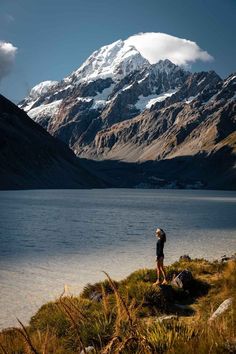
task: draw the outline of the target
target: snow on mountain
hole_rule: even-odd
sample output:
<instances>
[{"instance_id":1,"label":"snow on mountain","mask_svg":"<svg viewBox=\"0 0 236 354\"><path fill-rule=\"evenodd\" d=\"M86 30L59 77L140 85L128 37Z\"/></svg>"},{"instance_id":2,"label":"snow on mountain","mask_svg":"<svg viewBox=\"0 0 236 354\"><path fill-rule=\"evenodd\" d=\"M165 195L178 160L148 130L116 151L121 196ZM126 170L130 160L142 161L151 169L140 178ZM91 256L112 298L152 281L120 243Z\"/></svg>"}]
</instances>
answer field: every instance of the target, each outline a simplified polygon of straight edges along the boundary
<instances>
[{"instance_id":1,"label":"snow on mountain","mask_svg":"<svg viewBox=\"0 0 236 354\"><path fill-rule=\"evenodd\" d=\"M148 109L157 102L161 102L165 100L167 98L171 96L177 92L179 90L175 89L173 90L171 89L164 93L158 95L154 94L146 96L140 95L138 98L137 104L136 102L135 106L139 111L143 111L146 109Z\"/></svg>"},{"instance_id":2,"label":"snow on mountain","mask_svg":"<svg viewBox=\"0 0 236 354\"><path fill-rule=\"evenodd\" d=\"M182 70L168 60L162 60L156 64L151 65L147 59L143 57L137 49L127 41L119 40L111 44L104 46L92 53L86 61L75 71L65 78L60 82L54 81L44 81L32 88L28 97L19 103L19 107L24 109L27 112L42 104L46 104L63 99L72 95L76 89L78 98L81 94L80 86L82 89L82 97L86 96L84 92L84 85L91 86L91 84L102 80L111 79L110 84L92 91L87 89L87 97L94 97L94 102L90 109L100 109L106 105L109 100L108 96L112 94L112 91L116 84L135 72L141 72L146 69L145 75L140 74L139 83L141 85L143 81L148 81L148 76L151 72L151 77L158 81L159 74L170 76L176 69L176 75L178 70ZM127 85L120 89L128 90L131 85ZM148 91L145 95L156 94ZM37 110L30 115L35 118L35 113ZM166 90L173 89L173 85ZM154 84L149 82L149 86ZM165 91L164 87L161 91ZM45 111L43 107L41 111ZM157 95L161 93L158 91Z\"/></svg>"},{"instance_id":3,"label":"snow on mountain","mask_svg":"<svg viewBox=\"0 0 236 354\"><path fill-rule=\"evenodd\" d=\"M55 87L58 83L58 81L54 81L48 80L46 81L44 81L33 87L30 92L29 96L33 98L36 98L43 94L44 94L50 90L51 88Z\"/></svg>"},{"instance_id":4,"label":"snow on mountain","mask_svg":"<svg viewBox=\"0 0 236 354\"><path fill-rule=\"evenodd\" d=\"M105 106L108 102L108 98L110 94L111 94L113 90L115 85L113 84L112 84L107 88L105 88L102 92L97 94L97 95L93 97L93 104L91 108L97 110L95 109L99 109Z\"/></svg>"},{"instance_id":5,"label":"snow on mountain","mask_svg":"<svg viewBox=\"0 0 236 354\"><path fill-rule=\"evenodd\" d=\"M42 119L45 120L46 116L49 119L57 113L62 102L62 100L58 100L47 104L44 104L32 109L28 112L28 115L35 121L40 124Z\"/></svg>"},{"instance_id":6,"label":"snow on mountain","mask_svg":"<svg viewBox=\"0 0 236 354\"><path fill-rule=\"evenodd\" d=\"M114 81L118 81L136 70L140 70L150 66L150 63L146 57L141 54L141 53L134 45L130 44L130 39L123 41L119 40L109 45L104 46L92 53L89 57L79 68L79 69L73 72L67 77L64 80L65 83L73 83L73 84L85 81L94 81L100 78L104 79L108 77L112 77ZM156 64L159 72L165 72L167 75L173 68L174 65L169 59L163 59L154 64Z\"/></svg>"},{"instance_id":7,"label":"snow on mountain","mask_svg":"<svg viewBox=\"0 0 236 354\"><path fill-rule=\"evenodd\" d=\"M225 81L224 85L223 86L225 87L229 85L229 84L236 83L236 74L231 74Z\"/></svg>"},{"instance_id":8,"label":"snow on mountain","mask_svg":"<svg viewBox=\"0 0 236 354\"><path fill-rule=\"evenodd\" d=\"M19 107L25 109L23 110L27 112L30 110L37 100L39 98L43 95L44 95L49 91L54 88L58 85L58 81L55 81L47 80L38 84L32 88L27 98L18 104Z\"/></svg>"},{"instance_id":9,"label":"snow on mountain","mask_svg":"<svg viewBox=\"0 0 236 354\"><path fill-rule=\"evenodd\" d=\"M198 59L203 60L203 56L207 54L200 49L194 42L160 33L142 33L132 36L125 40L119 40L104 46L92 53L86 61L75 71L74 71L60 82L54 81L45 81L33 87L28 97L19 103L19 107L27 111L42 103L41 99L46 97L48 92L51 101L56 101L69 95L73 92L74 88L83 83L87 83L94 82L100 79L112 78L113 82L118 82L135 71L140 71L146 67L150 67L150 63L153 64L157 63L158 72L163 72L168 76L173 69L173 64L167 59L177 58L181 55L186 56L189 51L193 54L193 52L198 56L186 58L187 62ZM92 108L104 106L104 99L100 100L97 99L97 104L94 104ZM101 93L101 89L93 95L94 96ZM165 46L165 41L172 45ZM145 80L144 77L139 80ZM152 59L154 54L155 60Z\"/></svg>"},{"instance_id":10,"label":"snow on mountain","mask_svg":"<svg viewBox=\"0 0 236 354\"><path fill-rule=\"evenodd\" d=\"M136 70L142 69L146 66L150 65L148 61L134 48L136 47L126 44L123 40L119 40L111 44L102 47L93 53L78 69L65 78L61 82L53 81L45 81L40 83L31 89L29 96L19 103L19 107L24 109L28 113L32 108L35 109L39 102L41 105L41 97L46 98L50 95L50 101L55 100L56 101L61 98L70 95L74 88L80 85L106 79L107 78L112 78L113 82L117 82L123 78ZM93 105L93 109L104 105L106 92L111 91L111 87L110 90L106 90L102 94L102 98L96 97ZM101 90L94 93L96 94L88 95L91 97L101 94ZM33 115L35 117L34 112Z\"/></svg>"},{"instance_id":11,"label":"snow on mountain","mask_svg":"<svg viewBox=\"0 0 236 354\"><path fill-rule=\"evenodd\" d=\"M102 47L96 51L83 63L81 67L64 80L64 81L68 83L73 82L90 81L90 80L94 81L99 78L103 78L112 77L116 81L124 77L133 71L144 67L144 66L149 64L148 60L145 59L134 46L126 44L123 40L119 40L111 44Z\"/></svg>"}]
</instances>

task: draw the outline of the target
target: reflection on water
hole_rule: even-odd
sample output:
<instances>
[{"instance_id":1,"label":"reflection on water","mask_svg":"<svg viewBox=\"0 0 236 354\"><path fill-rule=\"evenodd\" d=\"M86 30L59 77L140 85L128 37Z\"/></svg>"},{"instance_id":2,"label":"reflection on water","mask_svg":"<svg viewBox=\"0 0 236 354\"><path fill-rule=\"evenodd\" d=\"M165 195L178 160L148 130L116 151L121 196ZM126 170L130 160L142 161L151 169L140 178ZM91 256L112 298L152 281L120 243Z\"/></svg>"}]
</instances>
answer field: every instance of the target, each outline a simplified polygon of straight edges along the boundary
<instances>
[{"instance_id":1,"label":"reflection on water","mask_svg":"<svg viewBox=\"0 0 236 354\"><path fill-rule=\"evenodd\" d=\"M161 190L107 190L72 190L16 191L0 192L0 206L1 210L0 227L0 280L1 284L0 297L0 327L14 325L17 317L24 321L28 320L41 304L55 298L62 292L64 284L68 284L70 291L77 294L87 282L94 282L104 278L102 270L106 270L112 277L120 279L139 267L153 267L155 259L155 241L154 232L157 226L165 229L167 234L165 249L166 262L171 263L186 253L193 257L217 258L224 254L231 254L235 251L236 221L236 192Z\"/></svg>"}]
</instances>

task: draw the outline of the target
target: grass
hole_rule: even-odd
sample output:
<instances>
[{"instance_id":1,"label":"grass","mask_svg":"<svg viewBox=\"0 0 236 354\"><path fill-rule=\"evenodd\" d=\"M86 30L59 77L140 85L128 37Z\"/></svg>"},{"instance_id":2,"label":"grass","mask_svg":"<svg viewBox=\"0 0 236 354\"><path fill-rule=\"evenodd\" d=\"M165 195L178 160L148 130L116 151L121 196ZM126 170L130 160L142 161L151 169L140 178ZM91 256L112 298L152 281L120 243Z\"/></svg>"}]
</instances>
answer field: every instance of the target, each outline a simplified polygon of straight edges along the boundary
<instances>
[{"instance_id":1,"label":"grass","mask_svg":"<svg viewBox=\"0 0 236 354\"><path fill-rule=\"evenodd\" d=\"M136 271L120 282L115 282L106 274L107 279L102 282L86 286L80 296L62 296L56 301L43 305L31 319L30 324L26 327L19 321L19 328L6 329L0 333L0 353L17 354L25 353L44 354L66 354L79 353L89 346L94 346L94 352L103 354L130 353L146 354L153 353L179 353L183 354L204 353L236 353L235 321L236 267L236 261L230 261L225 264L218 262L209 262L203 259L186 261L182 260L167 267L168 278L171 282L172 277L184 269L190 269L193 275L193 280L187 289L178 289L170 285L155 288L152 284L156 279L155 269L144 269ZM211 315L223 301L229 297L233 297L233 306L209 325L208 319ZM164 314L176 315L171 320L161 322L157 319ZM181 307L175 305L187 305L188 309Z\"/></svg>"}]
</instances>

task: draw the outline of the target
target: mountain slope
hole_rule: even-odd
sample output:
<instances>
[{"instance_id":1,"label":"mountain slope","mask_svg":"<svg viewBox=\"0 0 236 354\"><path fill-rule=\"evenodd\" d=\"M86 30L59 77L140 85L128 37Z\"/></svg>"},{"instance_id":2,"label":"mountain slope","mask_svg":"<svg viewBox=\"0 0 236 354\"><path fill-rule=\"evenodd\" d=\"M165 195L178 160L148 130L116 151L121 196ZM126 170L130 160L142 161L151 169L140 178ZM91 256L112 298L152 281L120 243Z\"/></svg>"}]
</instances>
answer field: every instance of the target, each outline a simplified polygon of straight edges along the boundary
<instances>
[{"instance_id":1,"label":"mountain slope","mask_svg":"<svg viewBox=\"0 0 236 354\"><path fill-rule=\"evenodd\" d=\"M188 94L187 98L184 94L187 83L174 95L160 104L155 104L151 109L146 111L132 119L115 125L98 133L95 142L93 149L100 158L119 159L127 161L136 161L159 160L166 158L172 158L178 156L192 156L204 151L208 154L217 150L219 142L228 136L236 130L236 102L235 98L236 86L236 77L230 77L224 81L219 80L215 84L213 79L217 79L217 75L210 73L204 73L204 78L205 82L210 82L201 94L189 97L192 93L191 87L188 87ZM203 80L202 75L199 75L199 82ZM195 77L194 86L198 84ZM191 81L192 77L188 77L187 81ZM178 98L182 95L182 101Z\"/></svg>"},{"instance_id":2,"label":"mountain slope","mask_svg":"<svg viewBox=\"0 0 236 354\"><path fill-rule=\"evenodd\" d=\"M215 74L209 73L196 74L194 79L188 77L186 84L176 94L134 118L115 125L98 133L96 139L94 148L101 161L97 162L90 161L91 168L97 171L100 175L110 179L116 186L151 188L189 188L236 189L236 76L232 75L223 81L217 78ZM186 99L185 91L188 95L193 94L195 88L203 79L208 83L202 93ZM182 94L183 100L178 99ZM193 80L194 86L190 85Z\"/></svg>"},{"instance_id":3,"label":"mountain slope","mask_svg":"<svg viewBox=\"0 0 236 354\"><path fill-rule=\"evenodd\" d=\"M25 112L21 110L0 94L0 189L64 188L81 188L100 187L105 185L98 178L90 174L85 168L81 166L78 160L73 153L65 144L49 135L46 131L28 117Z\"/></svg>"}]
</instances>

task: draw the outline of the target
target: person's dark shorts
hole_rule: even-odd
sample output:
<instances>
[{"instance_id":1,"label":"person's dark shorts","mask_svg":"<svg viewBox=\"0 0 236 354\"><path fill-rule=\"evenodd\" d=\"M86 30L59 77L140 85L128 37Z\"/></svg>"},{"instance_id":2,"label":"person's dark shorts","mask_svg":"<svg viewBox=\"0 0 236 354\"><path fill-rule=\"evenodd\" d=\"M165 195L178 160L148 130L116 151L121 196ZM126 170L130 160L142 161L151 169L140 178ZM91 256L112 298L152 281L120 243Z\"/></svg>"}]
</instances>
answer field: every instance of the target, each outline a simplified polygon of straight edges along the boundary
<instances>
[{"instance_id":1,"label":"person's dark shorts","mask_svg":"<svg viewBox=\"0 0 236 354\"><path fill-rule=\"evenodd\" d=\"M156 261L160 260L162 257L164 260L164 254L156 256Z\"/></svg>"}]
</instances>

